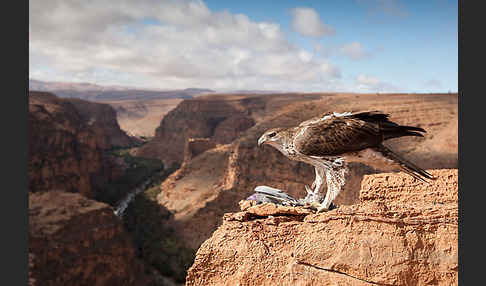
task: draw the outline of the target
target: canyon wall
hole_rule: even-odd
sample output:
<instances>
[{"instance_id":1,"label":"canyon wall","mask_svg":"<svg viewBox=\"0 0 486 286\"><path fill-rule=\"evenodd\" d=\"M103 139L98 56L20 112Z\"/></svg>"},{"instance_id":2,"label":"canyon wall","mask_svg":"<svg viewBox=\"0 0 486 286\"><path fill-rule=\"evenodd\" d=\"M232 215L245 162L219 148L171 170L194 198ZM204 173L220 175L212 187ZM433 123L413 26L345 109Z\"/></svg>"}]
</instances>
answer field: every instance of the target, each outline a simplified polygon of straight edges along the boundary
<instances>
[{"instance_id":1,"label":"canyon wall","mask_svg":"<svg viewBox=\"0 0 486 286\"><path fill-rule=\"evenodd\" d=\"M199 249L194 262L188 273L185 285L421 285L456 285L458 281L458 200L457 169L430 170L438 179L430 184L419 182L404 173L386 173L364 176L359 197L359 203L340 207L328 212L317 214L301 208L284 208L270 204L250 206L242 201L243 211L224 214L223 223Z\"/></svg>"},{"instance_id":2,"label":"canyon wall","mask_svg":"<svg viewBox=\"0 0 486 286\"><path fill-rule=\"evenodd\" d=\"M108 104L98 103L73 98L71 99L64 99L74 105L82 119L94 133L99 142L100 147L103 149L107 149L115 147L129 147L139 142L136 138L128 136L125 132L121 130L117 120L117 115L115 109Z\"/></svg>"},{"instance_id":3,"label":"canyon wall","mask_svg":"<svg viewBox=\"0 0 486 286\"><path fill-rule=\"evenodd\" d=\"M169 166L175 163L181 164L184 158L184 147L188 138L209 138L216 143L227 143L233 140L243 131L251 127L254 123L253 119L245 112L244 108L240 106L240 102L235 101L190 99L182 101L177 107L165 115L155 133L155 137L138 151L137 155L144 157L153 157L161 159L164 163L164 165Z\"/></svg>"},{"instance_id":4,"label":"canyon wall","mask_svg":"<svg viewBox=\"0 0 486 286\"><path fill-rule=\"evenodd\" d=\"M116 122L116 115L113 109L108 105L70 99L61 99L50 93L38 92L29 92L29 160L28 164L29 176L29 191L33 192L57 190L80 193L89 198L94 198L101 191L104 184L122 175L124 166L117 161L105 156L105 151L113 147L128 146L134 142L121 130Z\"/></svg>"},{"instance_id":5,"label":"canyon wall","mask_svg":"<svg viewBox=\"0 0 486 286\"><path fill-rule=\"evenodd\" d=\"M395 95L357 94L341 94L303 95L254 96L246 101L255 109L248 111L257 123L242 133L229 144L220 144L183 163L184 167L167 178L161 185L162 192L158 196L158 202L174 214L174 226L190 247L197 249L202 242L209 237L218 226L224 213L237 211L238 207L236 202L249 196L257 185L266 185L282 189L296 197L303 197L305 193L304 184L310 185L314 179L314 172L311 166L288 159L270 146L258 147L256 143L260 135L269 128L294 126L307 119L331 111L342 112L346 111L381 110L390 114L392 120L400 124L418 126L428 130L424 138L402 138L389 140L385 144L421 167L426 169L457 168L457 94L399 94ZM364 175L382 172L362 164L351 164L351 174L343 190L335 201L339 205L350 205L358 202L360 186ZM186 125L185 117L191 115L178 108L178 116L173 118L187 134L197 132L193 125ZM176 134L170 134L168 138L175 138ZM209 105L209 98L206 103L197 103Z\"/></svg>"},{"instance_id":6,"label":"canyon wall","mask_svg":"<svg viewBox=\"0 0 486 286\"><path fill-rule=\"evenodd\" d=\"M31 286L50 285L77 285L106 286L131 285L136 286L149 284L150 280L142 263L135 258L135 252L129 237L125 231L119 218L115 216L111 207L103 203L88 199L79 194L56 191L29 194L29 278Z\"/></svg>"},{"instance_id":7,"label":"canyon wall","mask_svg":"<svg viewBox=\"0 0 486 286\"><path fill-rule=\"evenodd\" d=\"M180 103L172 110L165 115L156 131L153 139L139 150L137 155L144 157L158 158L162 160L167 167L174 163L181 164L184 159L183 155L185 142L190 138L210 138L214 143L225 144L230 143L260 120L276 115L279 109L297 102L306 101L320 97L315 95L291 94L265 95L221 95L201 96L197 98L185 100Z\"/></svg>"}]
</instances>

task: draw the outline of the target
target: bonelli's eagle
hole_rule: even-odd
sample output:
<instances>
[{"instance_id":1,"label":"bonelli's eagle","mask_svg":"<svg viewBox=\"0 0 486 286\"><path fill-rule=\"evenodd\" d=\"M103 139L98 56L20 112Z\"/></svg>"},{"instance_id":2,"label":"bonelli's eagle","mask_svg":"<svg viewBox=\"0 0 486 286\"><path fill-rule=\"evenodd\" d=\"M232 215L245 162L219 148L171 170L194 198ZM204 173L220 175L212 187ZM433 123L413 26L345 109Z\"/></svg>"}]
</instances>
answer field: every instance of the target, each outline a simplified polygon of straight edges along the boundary
<instances>
[{"instance_id":1,"label":"bonelli's eagle","mask_svg":"<svg viewBox=\"0 0 486 286\"><path fill-rule=\"evenodd\" d=\"M389 120L389 115L378 111L355 113L348 112L342 113L330 113L303 122L298 126L290 128L274 128L266 131L258 140L258 145L267 144L277 149L288 158L310 164L315 167L315 180L312 185L313 190L306 186L307 196L302 200L307 205L315 207L318 212L328 210L344 185L349 162L360 162L372 166L397 167L414 177L420 180L434 179L431 174L403 158L383 145L382 142L389 139L406 136L424 136L420 133L427 131L418 127L400 125ZM325 178L327 185L327 192L323 193L323 184ZM279 190L273 189L274 194Z\"/></svg>"}]
</instances>

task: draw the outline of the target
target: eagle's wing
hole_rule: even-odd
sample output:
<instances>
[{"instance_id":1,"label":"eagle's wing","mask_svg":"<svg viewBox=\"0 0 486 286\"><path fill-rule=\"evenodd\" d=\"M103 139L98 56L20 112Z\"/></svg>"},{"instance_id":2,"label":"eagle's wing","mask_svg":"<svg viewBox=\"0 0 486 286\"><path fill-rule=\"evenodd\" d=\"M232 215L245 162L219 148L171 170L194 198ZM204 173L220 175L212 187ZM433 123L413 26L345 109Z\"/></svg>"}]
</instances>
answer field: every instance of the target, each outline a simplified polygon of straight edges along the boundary
<instances>
[{"instance_id":1,"label":"eagle's wing","mask_svg":"<svg viewBox=\"0 0 486 286\"><path fill-rule=\"evenodd\" d=\"M360 150L377 144L382 141L380 134L379 126L376 123L368 122L347 116L330 116L326 118L326 116L321 120L309 121L305 124L299 126L294 139L294 148L303 155L312 156L326 156L338 155L347 152Z\"/></svg>"},{"instance_id":2,"label":"eagle's wing","mask_svg":"<svg viewBox=\"0 0 486 286\"><path fill-rule=\"evenodd\" d=\"M401 126L389 120L388 115L377 111L353 113L348 112L340 114L327 114L319 119L313 119L304 122L296 128L293 142L295 149L303 155L312 156L329 156L338 155L343 153L361 150L365 148L377 146L383 141L390 138L405 136L423 136L415 131L426 132L422 128L407 126Z\"/></svg>"}]
</instances>

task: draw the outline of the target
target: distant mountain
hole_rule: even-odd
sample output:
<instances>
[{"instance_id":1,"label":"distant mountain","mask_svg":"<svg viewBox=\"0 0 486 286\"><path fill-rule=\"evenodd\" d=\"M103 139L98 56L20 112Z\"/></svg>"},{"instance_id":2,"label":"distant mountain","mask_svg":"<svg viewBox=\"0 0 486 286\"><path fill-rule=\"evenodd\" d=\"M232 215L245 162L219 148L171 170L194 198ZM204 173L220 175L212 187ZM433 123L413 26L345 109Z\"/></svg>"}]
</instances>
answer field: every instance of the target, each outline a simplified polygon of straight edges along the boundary
<instances>
[{"instance_id":1,"label":"distant mountain","mask_svg":"<svg viewBox=\"0 0 486 286\"><path fill-rule=\"evenodd\" d=\"M60 97L67 98L77 98L94 101L106 101L129 100L152 99L169 99L174 98L189 99L200 94L213 93L216 91L210 89L196 88L191 88L176 90L148 90L129 87L109 86L103 86L95 84L87 83L57 82L46 82L33 79L29 79L29 91L44 91L51 92Z\"/></svg>"},{"instance_id":2,"label":"distant mountain","mask_svg":"<svg viewBox=\"0 0 486 286\"><path fill-rule=\"evenodd\" d=\"M223 92L226 94L275 94L284 93L288 93L287 91L271 90L230 90L232 91Z\"/></svg>"}]
</instances>

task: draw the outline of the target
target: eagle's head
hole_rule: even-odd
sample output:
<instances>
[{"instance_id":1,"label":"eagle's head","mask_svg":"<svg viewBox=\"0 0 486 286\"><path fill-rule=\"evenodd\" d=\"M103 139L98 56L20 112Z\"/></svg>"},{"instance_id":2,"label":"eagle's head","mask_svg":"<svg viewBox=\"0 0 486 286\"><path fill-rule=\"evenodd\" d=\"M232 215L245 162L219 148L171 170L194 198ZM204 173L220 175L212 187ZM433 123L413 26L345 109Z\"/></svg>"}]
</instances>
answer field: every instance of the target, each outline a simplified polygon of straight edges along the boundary
<instances>
[{"instance_id":1,"label":"eagle's head","mask_svg":"<svg viewBox=\"0 0 486 286\"><path fill-rule=\"evenodd\" d=\"M260 146L263 144L268 144L273 146L277 148L278 149L282 146L285 135L284 133L285 129L283 128L274 128L266 131L258 140L258 146Z\"/></svg>"}]
</instances>

